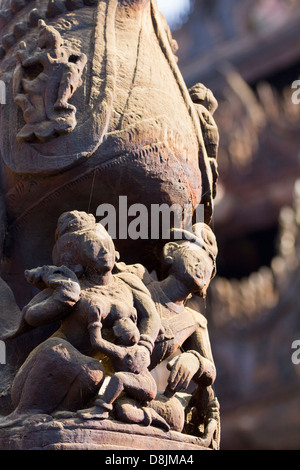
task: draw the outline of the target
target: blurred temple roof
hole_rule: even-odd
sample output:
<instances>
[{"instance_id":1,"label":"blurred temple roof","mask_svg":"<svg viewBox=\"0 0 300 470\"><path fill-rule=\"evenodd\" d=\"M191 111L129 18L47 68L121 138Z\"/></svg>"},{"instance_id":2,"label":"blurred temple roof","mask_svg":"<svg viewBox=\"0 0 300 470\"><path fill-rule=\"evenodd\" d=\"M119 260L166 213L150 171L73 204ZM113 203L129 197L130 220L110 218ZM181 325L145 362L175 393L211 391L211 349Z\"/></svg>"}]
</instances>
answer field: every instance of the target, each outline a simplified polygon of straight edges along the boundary
<instances>
[{"instance_id":1,"label":"blurred temple roof","mask_svg":"<svg viewBox=\"0 0 300 470\"><path fill-rule=\"evenodd\" d=\"M172 32L179 45L178 56L180 69L188 86L201 82L213 91L219 102L219 107L214 116L220 131L219 170L220 174L213 226L219 243L218 275L212 283L206 307L202 301L197 301L209 320L211 338L218 374L216 385L217 395L221 402L222 432L221 444L223 449L300 449L300 368L291 362L291 343L300 338L300 305L299 301L300 257L300 107L292 102L292 83L300 77L300 4L298 0L195 0L188 21Z\"/></svg>"}]
</instances>

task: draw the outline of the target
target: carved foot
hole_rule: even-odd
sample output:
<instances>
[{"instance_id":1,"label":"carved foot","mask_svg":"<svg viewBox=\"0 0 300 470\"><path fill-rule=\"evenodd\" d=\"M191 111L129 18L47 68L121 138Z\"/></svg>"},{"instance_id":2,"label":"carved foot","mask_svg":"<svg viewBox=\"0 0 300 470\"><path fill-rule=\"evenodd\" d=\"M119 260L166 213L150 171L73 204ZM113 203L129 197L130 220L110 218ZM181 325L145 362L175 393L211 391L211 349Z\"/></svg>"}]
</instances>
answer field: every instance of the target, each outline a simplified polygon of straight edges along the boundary
<instances>
[{"instance_id":1,"label":"carved foot","mask_svg":"<svg viewBox=\"0 0 300 470\"><path fill-rule=\"evenodd\" d=\"M17 414L13 412L9 415L7 417L1 418L0 423L0 429L3 428L16 426L23 423L24 419L24 415ZM26 415L26 419L28 416L30 415Z\"/></svg>"},{"instance_id":2,"label":"carved foot","mask_svg":"<svg viewBox=\"0 0 300 470\"><path fill-rule=\"evenodd\" d=\"M57 110L69 110L75 112L76 112L76 108L72 105L68 103L67 102L62 100L58 100L54 105L54 109Z\"/></svg>"},{"instance_id":3,"label":"carved foot","mask_svg":"<svg viewBox=\"0 0 300 470\"><path fill-rule=\"evenodd\" d=\"M76 417L76 412L61 410L63 411L58 411L52 414L53 418L56 419L60 420L61 419L70 419Z\"/></svg>"},{"instance_id":4,"label":"carved foot","mask_svg":"<svg viewBox=\"0 0 300 470\"><path fill-rule=\"evenodd\" d=\"M149 425L151 425L155 427L158 427L166 431L170 431L170 427L169 425L164 418L161 417L154 409L150 408L143 408L143 410L145 414L144 424Z\"/></svg>"},{"instance_id":5,"label":"carved foot","mask_svg":"<svg viewBox=\"0 0 300 470\"><path fill-rule=\"evenodd\" d=\"M51 421L53 420L52 416L44 414L31 412L25 413L20 414L20 413L14 411L9 415L0 419L0 428L14 427L29 424Z\"/></svg>"},{"instance_id":6,"label":"carved foot","mask_svg":"<svg viewBox=\"0 0 300 470\"><path fill-rule=\"evenodd\" d=\"M101 406L97 405L90 408L83 410L81 410L77 411L77 415L81 418L86 420L97 419L101 420L108 419L109 417L109 411L105 408L100 405Z\"/></svg>"},{"instance_id":7,"label":"carved foot","mask_svg":"<svg viewBox=\"0 0 300 470\"><path fill-rule=\"evenodd\" d=\"M218 422L214 419L210 419L208 423L207 424L203 437L198 439L197 442L200 445L207 448L212 445L213 448L217 448L214 444L214 436L218 428Z\"/></svg>"}]
</instances>

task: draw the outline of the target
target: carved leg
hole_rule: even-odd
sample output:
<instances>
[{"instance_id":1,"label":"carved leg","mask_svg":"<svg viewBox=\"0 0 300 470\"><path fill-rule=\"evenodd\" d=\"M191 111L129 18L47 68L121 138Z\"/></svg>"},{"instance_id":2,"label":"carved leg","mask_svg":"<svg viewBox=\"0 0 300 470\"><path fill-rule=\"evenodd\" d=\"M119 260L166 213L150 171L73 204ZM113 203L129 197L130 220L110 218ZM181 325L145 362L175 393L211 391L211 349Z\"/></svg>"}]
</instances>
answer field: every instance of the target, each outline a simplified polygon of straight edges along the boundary
<instances>
[{"instance_id":1,"label":"carved leg","mask_svg":"<svg viewBox=\"0 0 300 470\"><path fill-rule=\"evenodd\" d=\"M98 393L104 379L104 371L101 364L96 360L83 355L67 342L58 338L50 338L34 350L29 356L19 371L12 385L12 400L15 407L15 413L44 413L49 414L62 409L74 411L83 406Z\"/></svg>"},{"instance_id":2,"label":"carved leg","mask_svg":"<svg viewBox=\"0 0 300 470\"><path fill-rule=\"evenodd\" d=\"M117 373L113 375L106 389L102 399L97 399L94 406L86 410L81 410L77 413L80 417L87 420L92 419L107 419L109 416L109 411L111 411L113 407L112 405L124 390L124 386L127 380L126 373Z\"/></svg>"},{"instance_id":3,"label":"carved leg","mask_svg":"<svg viewBox=\"0 0 300 470\"><path fill-rule=\"evenodd\" d=\"M135 374L127 372L118 372L113 375L101 399L96 400L95 406L86 410L79 410L78 415L84 419L104 419L108 418L109 413L112 409L113 404L121 394L124 391L130 396L137 399L141 402L147 402L153 400L156 394L156 385L154 380L148 371L145 371L139 374ZM143 412L143 420L145 416Z\"/></svg>"},{"instance_id":4,"label":"carved leg","mask_svg":"<svg viewBox=\"0 0 300 470\"><path fill-rule=\"evenodd\" d=\"M58 110L62 109L63 110L71 110L76 112L76 108L72 105L68 103L68 99L69 100L76 89L80 79L78 73L72 69L68 69L62 74L61 81L58 92L58 97L54 105L54 109ZM77 76L78 81L76 85L76 80L74 80L74 76ZM65 64L65 67L72 67L70 64L69 66Z\"/></svg>"},{"instance_id":5,"label":"carved leg","mask_svg":"<svg viewBox=\"0 0 300 470\"><path fill-rule=\"evenodd\" d=\"M219 449L220 443L220 406L218 400L214 395L213 387L203 387L199 386L195 392L190 403L186 431L191 434L194 433L199 435L200 428L204 427L204 431L201 431L198 440L199 445L206 447L210 447L214 449Z\"/></svg>"},{"instance_id":6,"label":"carved leg","mask_svg":"<svg viewBox=\"0 0 300 470\"><path fill-rule=\"evenodd\" d=\"M140 405L133 400L128 399L124 398L126 399L122 399L116 403L115 410L115 414L117 419L123 422L134 424L140 424L148 426L150 425L161 428L166 431L170 431L170 426L163 417L159 415L156 411L150 407L144 407Z\"/></svg>"}]
</instances>

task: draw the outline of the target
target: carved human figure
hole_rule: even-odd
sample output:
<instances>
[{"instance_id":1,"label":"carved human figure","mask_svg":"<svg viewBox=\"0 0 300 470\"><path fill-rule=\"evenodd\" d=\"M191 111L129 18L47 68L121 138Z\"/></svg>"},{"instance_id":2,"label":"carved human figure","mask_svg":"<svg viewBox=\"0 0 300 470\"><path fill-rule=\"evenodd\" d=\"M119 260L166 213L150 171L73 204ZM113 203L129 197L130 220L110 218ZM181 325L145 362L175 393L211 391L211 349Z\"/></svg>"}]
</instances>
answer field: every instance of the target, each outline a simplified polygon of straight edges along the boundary
<instances>
[{"instance_id":1,"label":"carved human figure","mask_svg":"<svg viewBox=\"0 0 300 470\"><path fill-rule=\"evenodd\" d=\"M61 326L54 334L31 353L17 374L12 386L12 399L16 409L14 414L38 412L52 413L61 409L78 410L97 394L104 378L104 371L97 355L101 349L97 341L101 335L105 336L114 328L116 340L125 336L127 344L133 344L127 354L131 354L130 362L132 371L141 364L150 363L150 357L160 326L160 319L149 292L138 277L129 273L117 275L111 274L117 255L112 240L102 225L96 223L94 216L74 211L62 215L59 220L56 235L56 242L53 252L53 260L56 266L46 266L26 272L27 280L42 291L23 309L21 322L17 331L13 335L23 331L25 327L36 327L61 320ZM120 335L120 321L128 319L138 325L139 334L130 334L127 328ZM79 362L89 380L78 379L66 371L74 369ZM43 387L43 394L40 393L39 384L48 384L48 388ZM107 352L107 342L102 350ZM84 398L84 402L78 400L79 396Z\"/></svg>"},{"instance_id":2,"label":"carved human figure","mask_svg":"<svg viewBox=\"0 0 300 470\"><path fill-rule=\"evenodd\" d=\"M61 35L54 27L46 25L43 20L39 20L39 32L36 51L32 53L28 51L25 41L21 42L16 56L18 64L14 73L13 85L14 99L23 111L23 116L26 124L19 132L17 136L19 140L31 141L35 139L46 141L56 135L60 135L69 132L76 127L76 108L68 102L81 83L81 76L87 61L86 55L65 47Z\"/></svg>"},{"instance_id":3,"label":"carved human figure","mask_svg":"<svg viewBox=\"0 0 300 470\"><path fill-rule=\"evenodd\" d=\"M186 306L186 301L191 294L205 295L210 282L216 271L217 244L212 230L206 224L198 224L193 227L193 233L187 231L173 230L173 240L165 245L163 251L163 261L168 270L166 276L162 281L154 280L143 266L139 265L127 266L123 263L118 263L116 268L120 271L128 271L136 274L141 278L149 290L162 320L162 329L156 341L152 355L150 369L154 369L161 361L171 358L167 366L170 371L167 388L163 394L167 397L171 397L177 392L186 391L193 380L198 386L195 396L197 395L198 416L205 417L206 423L204 438L205 442L211 442L217 430L218 422L218 403L213 391L212 386L216 377L216 372L210 345L206 319L202 314ZM119 413L127 420L136 419L136 406L132 404L132 410L127 402Z\"/></svg>"},{"instance_id":4,"label":"carved human figure","mask_svg":"<svg viewBox=\"0 0 300 470\"><path fill-rule=\"evenodd\" d=\"M201 129L206 150L212 171L213 181L213 197L216 197L217 184L219 175L218 170L218 164L217 160L219 145L219 133L217 125L213 117L218 107L218 103L212 92L201 83L198 83L188 90L200 120Z\"/></svg>"},{"instance_id":5,"label":"carved human figure","mask_svg":"<svg viewBox=\"0 0 300 470\"><path fill-rule=\"evenodd\" d=\"M169 431L169 426L165 420L153 409L148 406L151 401L155 399L157 392L157 388L155 380L148 370L150 363L150 356L146 352L145 348L126 346L133 342L138 343L140 338L140 333L135 323L130 319L125 317L119 320L115 323L113 328L115 335L117 344L112 343L103 339L99 328L95 329L92 341L96 349L105 354L112 360L113 367L115 372L109 382L102 397L95 400L94 406L88 409L80 410L77 414L84 419L105 419L109 417L109 412L113 410L113 404L124 391L127 396L139 401L142 410L144 414L142 422L146 424L152 424L163 428Z\"/></svg>"}]
</instances>

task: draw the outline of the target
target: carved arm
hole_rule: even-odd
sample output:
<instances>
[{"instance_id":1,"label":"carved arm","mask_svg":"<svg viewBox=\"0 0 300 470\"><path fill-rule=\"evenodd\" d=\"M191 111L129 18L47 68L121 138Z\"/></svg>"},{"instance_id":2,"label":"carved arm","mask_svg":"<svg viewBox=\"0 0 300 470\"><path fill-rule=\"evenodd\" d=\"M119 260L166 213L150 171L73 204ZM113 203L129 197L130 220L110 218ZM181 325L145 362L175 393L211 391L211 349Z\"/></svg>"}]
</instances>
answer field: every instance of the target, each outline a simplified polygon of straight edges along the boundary
<instances>
[{"instance_id":1,"label":"carved arm","mask_svg":"<svg viewBox=\"0 0 300 470\"><path fill-rule=\"evenodd\" d=\"M134 305L137 311L138 317L138 327L140 334L140 340L138 344L147 348L151 356L154 346L155 340L156 340L161 327L161 320L150 293L143 283L136 275L128 273L124 273L120 276L124 280L131 289L134 300Z\"/></svg>"},{"instance_id":2,"label":"carved arm","mask_svg":"<svg viewBox=\"0 0 300 470\"><path fill-rule=\"evenodd\" d=\"M108 358L121 360L125 358L126 352L126 348L121 346L116 345L108 341L103 338L101 333L102 329L102 324L99 320L94 322L90 322L88 326L91 344L94 348L103 353L110 357Z\"/></svg>"},{"instance_id":3,"label":"carved arm","mask_svg":"<svg viewBox=\"0 0 300 470\"><path fill-rule=\"evenodd\" d=\"M55 266L45 266L25 272L25 276L28 282L43 290L36 295L28 305L24 307L22 312L24 320L31 326L35 327L45 325L56 321L62 318L70 311L79 300L81 291L79 282L75 274L69 269L64 266L59 268Z\"/></svg>"},{"instance_id":4,"label":"carved arm","mask_svg":"<svg viewBox=\"0 0 300 470\"><path fill-rule=\"evenodd\" d=\"M90 321L88 327L91 344L94 348L108 356L111 360L115 371L120 371L131 372L137 374L144 370L146 370L150 364L150 353L148 343L144 345L142 340L138 345L130 346L120 346L105 340L102 336L102 324L100 320L101 316L99 308L93 307L90 303L89 308L93 310L91 313L94 318L99 317L94 321Z\"/></svg>"}]
</instances>

